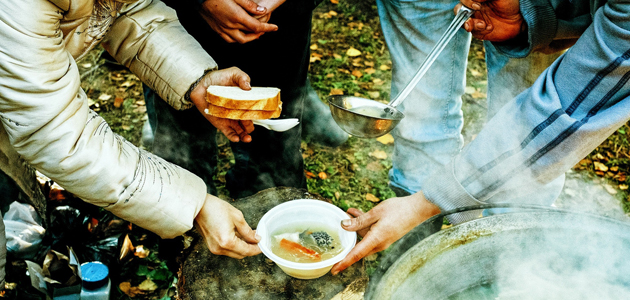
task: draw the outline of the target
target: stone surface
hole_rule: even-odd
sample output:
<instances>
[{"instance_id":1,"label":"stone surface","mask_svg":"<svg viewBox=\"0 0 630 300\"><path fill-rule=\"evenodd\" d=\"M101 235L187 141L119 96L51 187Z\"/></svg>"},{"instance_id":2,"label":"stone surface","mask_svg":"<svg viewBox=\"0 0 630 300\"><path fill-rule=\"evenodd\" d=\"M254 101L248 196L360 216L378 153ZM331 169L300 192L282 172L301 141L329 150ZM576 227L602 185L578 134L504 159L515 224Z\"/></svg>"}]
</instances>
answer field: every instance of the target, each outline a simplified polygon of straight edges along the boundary
<instances>
[{"instance_id":1,"label":"stone surface","mask_svg":"<svg viewBox=\"0 0 630 300\"><path fill-rule=\"evenodd\" d=\"M357 282L366 282L367 277L364 265L360 262L355 264L337 276L328 275L312 280L302 280L293 278L287 275L271 261L262 254L240 260L212 254L199 236L195 234L195 239L188 249L184 259L178 282L179 298L185 300L234 299L330 299L342 292L355 281L355 287L351 290L356 290ZM304 190L289 188L272 188L260 192L252 196L237 200L231 203L243 212L247 222L253 229L266 211L285 201L296 199L311 199L326 200L310 194Z\"/></svg>"}]
</instances>

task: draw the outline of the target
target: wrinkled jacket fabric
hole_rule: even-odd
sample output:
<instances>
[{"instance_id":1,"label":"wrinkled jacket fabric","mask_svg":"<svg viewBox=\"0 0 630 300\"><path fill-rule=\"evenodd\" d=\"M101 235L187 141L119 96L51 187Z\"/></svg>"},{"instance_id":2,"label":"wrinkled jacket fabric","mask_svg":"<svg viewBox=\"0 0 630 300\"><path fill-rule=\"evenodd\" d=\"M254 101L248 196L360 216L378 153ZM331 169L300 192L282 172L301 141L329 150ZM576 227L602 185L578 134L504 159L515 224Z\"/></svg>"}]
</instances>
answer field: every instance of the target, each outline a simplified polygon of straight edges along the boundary
<instances>
[{"instance_id":1,"label":"wrinkled jacket fabric","mask_svg":"<svg viewBox=\"0 0 630 300\"><path fill-rule=\"evenodd\" d=\"M106 50L160 94L169 104L178 109L189 108L191 104L184 96L193 83L208 70L216 68L216 64L185 31L178 22L174 12L159 1L143 0L1 0L0 5L0 112L1 130L7 131L0 143L10 143L12 149L38 170L77 196L88 202L105 208L118 216L167 238L179 235L192 227L193 220L201 208L206 195L206 186L202 180L181 168L138 148L114 133L102 118L89 109L86 95L80 86L80 77L76 61L101 42Z\"/></svg>"}]
</instances>

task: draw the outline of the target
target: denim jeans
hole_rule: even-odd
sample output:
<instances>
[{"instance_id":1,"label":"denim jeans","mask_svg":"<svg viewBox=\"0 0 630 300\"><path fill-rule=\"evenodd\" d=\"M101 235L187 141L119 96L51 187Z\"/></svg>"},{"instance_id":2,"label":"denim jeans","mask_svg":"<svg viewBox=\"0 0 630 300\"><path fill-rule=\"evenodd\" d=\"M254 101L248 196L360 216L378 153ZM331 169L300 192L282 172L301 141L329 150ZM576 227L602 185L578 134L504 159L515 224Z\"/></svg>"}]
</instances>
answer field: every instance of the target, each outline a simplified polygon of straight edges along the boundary
<instances>
[{"instance_id":1,"label":"denim jeans","mask_svg":"<svg viewBox=\"0 0 630 300\"><path fill-rule=\"evenodd\" d=\"M419 191L431 172L447 164L462 149L464 142L461 132L463 127L462 97L465 87L465 78L468 54L472 36L461 28L449 43L417 86L398 107L406 116L392 132L395 139L393 166L389 174L390 186L411 193ZM460 1L452 0L420 1L393 0L377 0L380 21L393 63L392 99L402 90L415 74L418 68L454 18L453 8ZM488 74L488 117L493 116L505 103L530 86L542 71L556 59L558 55L534 54L522 59L511 59L497 52L491 44L486 42L485 45ZM529 203L551 204L560 193L564 180L560 178L548 185L536 200L529 199Z\"/></svg>"}]
</instances>

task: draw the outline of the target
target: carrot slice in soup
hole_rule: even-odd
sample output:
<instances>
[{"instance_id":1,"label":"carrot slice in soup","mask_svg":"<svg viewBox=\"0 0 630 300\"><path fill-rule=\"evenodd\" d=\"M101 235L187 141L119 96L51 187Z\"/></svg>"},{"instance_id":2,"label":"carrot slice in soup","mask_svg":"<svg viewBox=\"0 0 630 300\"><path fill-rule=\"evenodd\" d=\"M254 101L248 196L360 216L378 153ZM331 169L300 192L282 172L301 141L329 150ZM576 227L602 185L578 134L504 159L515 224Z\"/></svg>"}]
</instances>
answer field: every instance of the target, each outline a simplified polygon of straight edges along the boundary
<instances>
[{"instance_id":1,"label":"carrot slice in soup","mask_svg":"<svg viewBox=\"0 0 630 300\"><path fill-rule=\"evenodd\" d=\"M303 246L300 244L283 238L279 243L280 247L297 254L303 255L315 260L321 260L321 258L320 254L313 250Z\"/></svg>"}]
</instances>

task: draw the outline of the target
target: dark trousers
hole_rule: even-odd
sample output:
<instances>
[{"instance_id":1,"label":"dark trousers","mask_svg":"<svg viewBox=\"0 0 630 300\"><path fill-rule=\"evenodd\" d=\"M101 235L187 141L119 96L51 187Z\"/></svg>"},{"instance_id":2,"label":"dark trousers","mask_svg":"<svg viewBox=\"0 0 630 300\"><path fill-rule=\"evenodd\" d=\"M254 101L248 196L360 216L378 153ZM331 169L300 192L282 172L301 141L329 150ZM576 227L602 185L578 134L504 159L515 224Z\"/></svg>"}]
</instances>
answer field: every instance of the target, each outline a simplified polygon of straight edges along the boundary
<instances>
[{"instance_id":1,"label":"dark trousers","mask_svg":"<svg viewBox=\"0 0 630 300\"><path fill-rule=\"evenodd\" d=\"M304 99L307 95L307 75L310 52L309 48L312 12L317 3L309 1L288 1L273 12L270 22L279 26L279 31L265 34L259 39L245 44L231 44L226 42L208 26L198 13L193 1L180 1L164 1L176 10L181 23L191 35L195 37L221 68L238 67L247 73L251 78L252 86L280 87L283 109L280 118L302 118ZM283 133L270 131L258 126L252 134L252 143L230 143L235 157L235 164L226 174L226 186L233 198L245 197L267 188L278 186L306 188L300 145L301 141L301 125ZM144 90L149 113L149 119L154 130L153 152L162 157L187 169L201 177L208 185L210 193L216 194L213 179L217 163L216 129L194 108L183 111L176 111L150 91Z\"/></svg>"}]
</instances>

